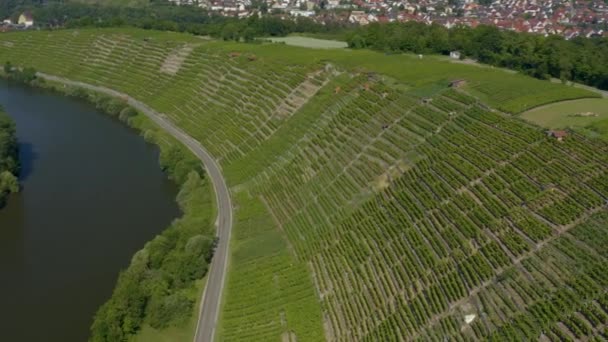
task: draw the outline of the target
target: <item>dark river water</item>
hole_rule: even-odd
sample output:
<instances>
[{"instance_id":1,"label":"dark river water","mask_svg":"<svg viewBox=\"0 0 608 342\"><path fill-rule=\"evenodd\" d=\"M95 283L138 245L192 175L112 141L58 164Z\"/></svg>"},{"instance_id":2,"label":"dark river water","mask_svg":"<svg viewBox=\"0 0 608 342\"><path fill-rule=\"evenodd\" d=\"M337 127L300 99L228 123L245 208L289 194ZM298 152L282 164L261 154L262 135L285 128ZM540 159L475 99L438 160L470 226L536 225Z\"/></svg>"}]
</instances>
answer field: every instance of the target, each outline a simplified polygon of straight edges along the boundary
<instances>
[{"instance_id":1,"label":"dark river water","mask_svg":"<svg viewBox=\"0 0 608 342\"><path fill-rule=\"evenodd\" d=\"M87 341L93 316L99 306L110 296L119 272L127 266L132 255L180 214L174 199L177 189L160 170L158 164L158 150L121 123L98 112L91 105L57 95L10 84L0 80L0 103L16 121L22 166L22 192L9 198L7 206L0 210L0 341L55 342Z\"/></svg>"}]
</instances>

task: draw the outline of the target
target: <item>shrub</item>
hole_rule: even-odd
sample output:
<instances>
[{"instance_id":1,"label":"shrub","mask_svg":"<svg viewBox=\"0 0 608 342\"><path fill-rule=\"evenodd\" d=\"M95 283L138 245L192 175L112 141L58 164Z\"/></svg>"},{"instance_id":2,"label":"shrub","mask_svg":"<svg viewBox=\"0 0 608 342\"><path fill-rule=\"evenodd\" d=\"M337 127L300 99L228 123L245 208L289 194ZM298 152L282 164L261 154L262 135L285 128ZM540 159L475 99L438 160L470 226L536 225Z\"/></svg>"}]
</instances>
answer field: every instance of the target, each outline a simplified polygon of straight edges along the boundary
<instances>
[{"instance_id":1,"label":"shrub","mask_svg":"<svg viewBox=\"0 0 608 342\"><path fill-rule=\"evenodd\" d=\"M171 295L151 301L148 311L148 321L151 326L157 329L165 328L173 322L183 321L190 316L194 303L187 295L182 292L178 292Z\"/></svg>"}]
</instances>

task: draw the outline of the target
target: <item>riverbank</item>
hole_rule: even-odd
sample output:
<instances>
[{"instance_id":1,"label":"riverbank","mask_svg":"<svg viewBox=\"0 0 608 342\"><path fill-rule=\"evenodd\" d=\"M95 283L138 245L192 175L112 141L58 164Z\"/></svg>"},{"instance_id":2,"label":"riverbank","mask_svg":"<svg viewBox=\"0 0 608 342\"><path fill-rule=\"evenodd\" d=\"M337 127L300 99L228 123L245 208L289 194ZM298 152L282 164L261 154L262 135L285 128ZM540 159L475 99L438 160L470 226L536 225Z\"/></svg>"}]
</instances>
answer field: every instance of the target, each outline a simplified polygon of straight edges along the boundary
<instances>
[{"instance_id":1,"label":"riverbank","mask_svg":"<svg viewBox=\"0 0 608 342\"><path fill-rule=\"evenodd\" d=\"M17 178L19 171L18 148L15 124L0 105L0 209L5 205L7 198L11 193L15 193L19 191L19 184Z\"/></svg>"},{"instance_id":2,"label":"riverbank","mask_svg":"<svg viewBox=\"0 0 608 342\"><path fill-rule=\"evenodd\" d=\"M190 318L195 309L200 290L196 282L206 274L216 243L214 221L215 215L213 194L199 160L173 136L167 133L123 98L102 93L37 77L27 82L29 85L58 92L64 95L89 102L105 113L118 119L137 131L146 141L156 144L160 150L160 166L181 189L176 199L183 215L134 255L129 267L121 273L112 296L97 312L91 331L91 341L111 341L128 339L137 334L143 326L158 330L179 327L191 330Z\"/></svg>"},{"instance_id":3,"label":"riverbank","mask_svg":"<svg viewBox=\"0 0 608 342\"><path fill-rule=\"evenodd\" d=\"M108 101L121 101L136 109L136 113L143 113L142 117L149 119L148 124L156 123L156 128L162 128L162 133L179 142L182 151L189 149L205 166L207 173L215 191L216 204L218 209L215 224L216 238L213 245L215 256L211 265L207 283L204 287L199 314L199 319L196 326L196 341L208 341L213 339L216 323L218 319L228 260L229 245L233 219L232 214L232 205L228 188L218 165L213 157L203 148L201 144L165 118L162 113L157 112L143 103L127 95L108 88L89 84L42 73L36 74L43 79L59 85L59 92L72 88L77 92L93 91L109 96ZM173 175L180 175L184 169L174 170ZM179 166L181 162L169 165ZM164 326L157 326L151 325L155 328L161 328ZM148 137L148 130L143 137ZM74 92L67 90L68 95ZM135 127L143 131L139 126ZM128 123L132 123L129 118Z\"/></svg>"},{"instance_id":4,"label":"riverbank","mask_svg":"<svg viewBox=\"0 0 608 342\"><path fill-rule=\"evenodd\" d=\"M90 102L108 114L117 118L138 131L146 140L160 146L160 166L181 189L176 199L184 215L172 223L166 230L144 246L142 250L135 254L129 267L121 273L112 297L99 309L92 327L91 341L110 341L121 340L135 336L145 327L145 331L171 329L192 329L190 322L199 294L197 281L206 275L216 246L214 221L215 215L215 205L211 187L199 160L184 146L150 119L131 103L118 96L111 96L80 87L67 85L44 74L45 83L55 90ZM185 331L186 335L195 333ZM129 303L126 308L123 303Z\"/></svg>"},{"instance_id":5,"label":"riverbank","mask_svg":"<svg viewBox=\"0 0 608 342\"><path fill-rule=\"evenodd\" d=\"M179 189L158 166L160 151L158 147L146 142L132 129L98 110L89 103L49 91L0 80L0 101L16 124L21 170L19 177L21 192L11 195L6 205L0 212L0 266L3 276L0 292L5 294L0 312L0 330L5 341L79 342L88 340L93 317L98 309L111 295L121 270L127 267L133 255L182 214L175 199ZM37 329L31 329L32 322L36 322Z\"/></svg>"}]
</instances>

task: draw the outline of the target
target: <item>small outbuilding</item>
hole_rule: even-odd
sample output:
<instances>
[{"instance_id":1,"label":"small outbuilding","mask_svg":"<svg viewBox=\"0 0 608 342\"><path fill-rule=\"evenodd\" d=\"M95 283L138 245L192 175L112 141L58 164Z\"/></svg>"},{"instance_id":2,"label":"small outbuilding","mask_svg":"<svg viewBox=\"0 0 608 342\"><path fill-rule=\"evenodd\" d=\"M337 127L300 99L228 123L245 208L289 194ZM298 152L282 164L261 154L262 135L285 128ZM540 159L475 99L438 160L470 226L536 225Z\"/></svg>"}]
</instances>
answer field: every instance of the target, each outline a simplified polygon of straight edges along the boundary
<instances>
[{"instance_id":1,"label":"small outbuilding","mask_svg":"<svg viewBox=\"0 0 608 342\"><path fill-rule=\"evenodd\" d=\"M451 51L450 54L450 58L455 59L460 59L461 57L461 53L458 51Z\"/></svg>"},{"instance_id":2,"label":"small outbuilding","mask_svg":"<svg viewBox=\"0 0 608 342\"><path fill-rule=\"evenodd\" d=\"M25 26L27 28L32 27L34 24L34 20L32 14L30 13L32 12L26 11L19 16L18 20L18 24L21 25Z\"/></svg>"},{"instance_id":3,"label":"small outbuilding","mask_svg":"<svg viewBox=\"0 0 608 342\"><path fill-rule=\"evenodd\" d=\"M558 141L563 141L564 138L568 136L568 132L564 130L550 130L549 132L548 130L548 135L554 138Z\"/></svg>"},{"instance_id":4,"label":"small outbuilding","mask_svg":"<svg viewBox=\"0 0 608 342\"><path fill-rule=\"evenodd\" d=\"M449 86L452 88L458 88L462 87L466 85L467 81L463 79L458 79L450 82Z\"/></svg>"}]
</instances>

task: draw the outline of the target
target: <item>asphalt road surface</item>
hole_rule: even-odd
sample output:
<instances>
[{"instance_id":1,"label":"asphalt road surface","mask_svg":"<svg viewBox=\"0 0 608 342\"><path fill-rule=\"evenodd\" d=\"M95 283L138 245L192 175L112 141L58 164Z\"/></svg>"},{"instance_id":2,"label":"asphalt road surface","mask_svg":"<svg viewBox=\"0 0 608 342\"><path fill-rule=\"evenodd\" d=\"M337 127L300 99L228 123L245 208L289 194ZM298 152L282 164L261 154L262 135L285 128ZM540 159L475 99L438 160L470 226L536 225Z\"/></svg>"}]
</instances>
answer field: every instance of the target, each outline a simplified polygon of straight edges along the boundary
<instances>
[{"instance_id":1,"label":"asphalt road surface","mask_svg":"<svg viewBox=\"0 0 608 342\"><path fill-rule=\"evenodd\" d=\"M217 227L218 243L207 278L207 282L202 299L194 342L209 342L213 340L219 314L220 306L227 268L229 244L232 225L232 209L229 192L218 165L209 153L198 142L173 124L165 115L154 110L145 104L132 98L126 94L105 87L88 84L38 72L38 77L67 85L79 87L123 99L131 106L148 117L191 150L201 161L204 165L208 176L214 186L218 208Z\"/></svg>"}]
</instances>

